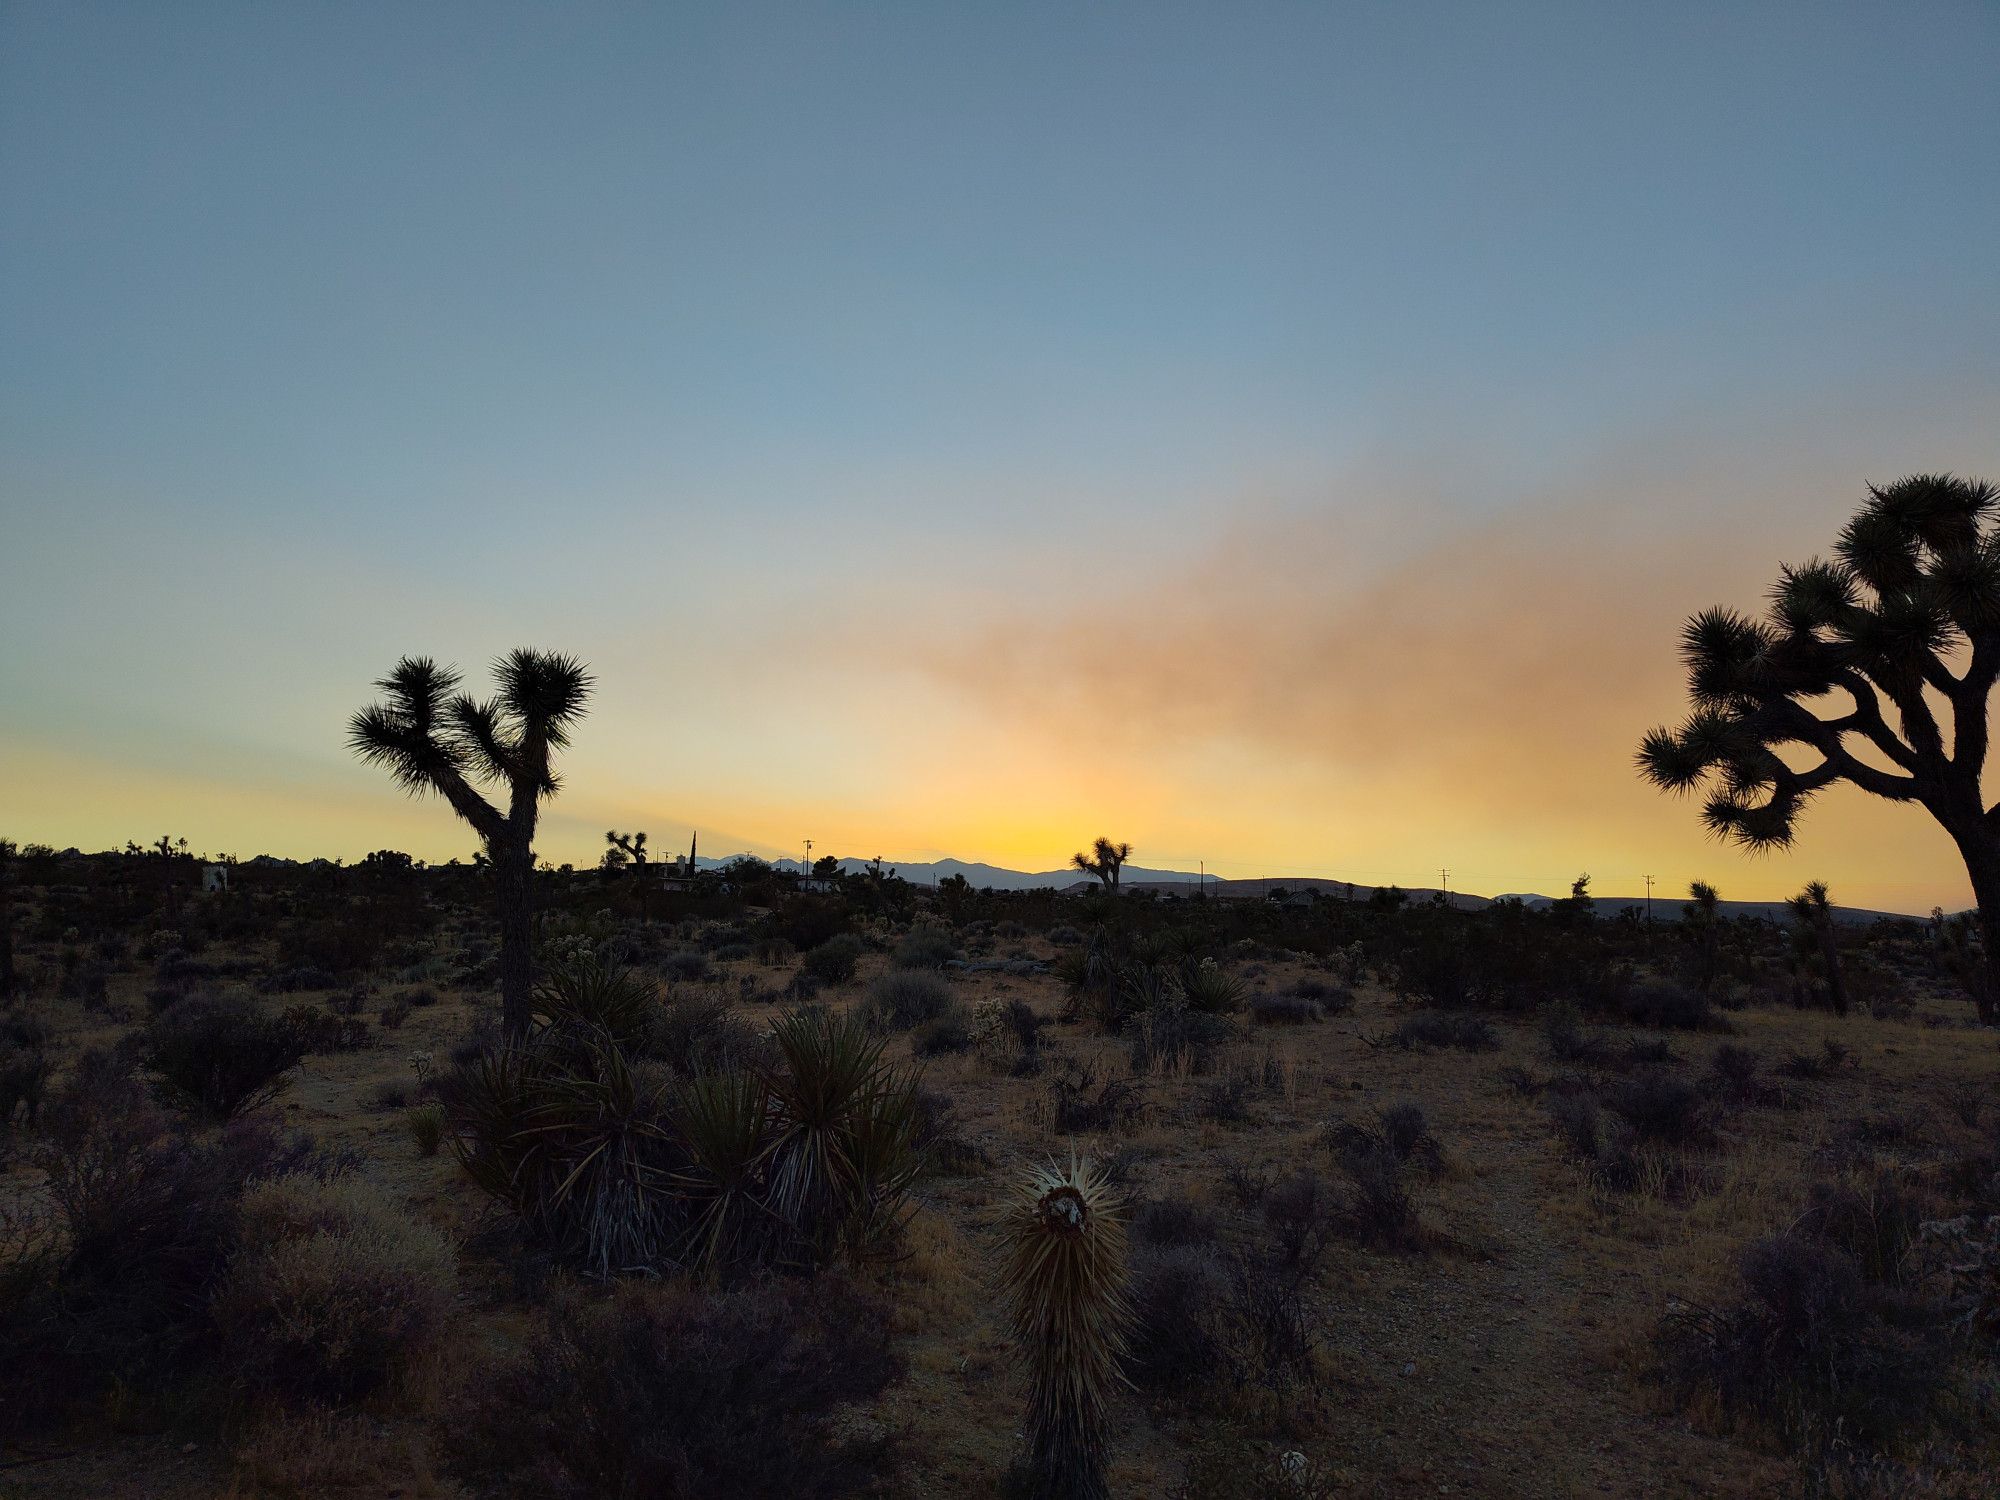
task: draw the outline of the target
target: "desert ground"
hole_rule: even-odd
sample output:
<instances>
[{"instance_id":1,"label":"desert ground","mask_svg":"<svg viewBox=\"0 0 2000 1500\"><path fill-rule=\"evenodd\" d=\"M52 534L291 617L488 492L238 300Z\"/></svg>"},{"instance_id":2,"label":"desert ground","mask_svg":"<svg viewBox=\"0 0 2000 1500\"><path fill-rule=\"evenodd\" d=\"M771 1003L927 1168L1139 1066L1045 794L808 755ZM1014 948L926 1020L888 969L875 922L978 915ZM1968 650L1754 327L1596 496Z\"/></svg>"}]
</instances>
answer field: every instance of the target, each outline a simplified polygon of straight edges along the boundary
<instances>
[{"instance_id":1,"label":"desert ground","mask_svg":"<svg viewBox=\"0 0 2000 1500\"><path fill-rule=\"evenodd\" d=\"M1124 1203L1135 1350L1108 1424L1108 1491L1116 1496L1989 1494L1995 1482L1990 1325L1926 1224L1992 1204L2000 1045L1942 973L1921 923L1841 933L1848 1013L1817 1006L1780 929L1745 922L1724 935L1715 997L1664 1025L1623 991L1685 996L1693 927L1552 914L1516 918L1518 942L1609 966L1569 987L1556 967L1469 995L1435 968L1487 914L1008 895L799 896L773 888L644 895L622 874L545 875L543 950L630 969L657 1005L754 1040L805 1000L842 1013L913 973L949 998L915 1027L872 1013L889 1065L917 1076L927 1103L926 1163L897 1232L852 1261L852 1275L886 1318L897 1373L869 1397L809 1416L821 1442L864 1444L869 1456L836 1492L971 1498L1003 1493L1022 1442L1024 1379L997 1279L1009 1195L1034 1163L1089 1158ZM44 1122L89 1050L133 1052L155 1018L212 991L276 1017L303 1006L355 1022L337 1049L307 1054L256 1111L302 1133L452 1247L451 1316L420 1356L357 1398L327 1401L239 1388L194 1355L187 1382L91 1387L35 1429L0 1427L0 1496L457 1496L513 1492L460 1459L459 1414L554 1300L618 1295L550 1248L467 1176L452 1138L425 1155L411 1119L494 1034L490 928L474 872L238 871L227 894L134 892L154 872L23 859L14 889L16 1057L41 1054ZM1743 1303L1746 1247L1815 1231L1814 1198L1838 1189L1894 1220L1895 1282L1931 1309L1909 1335L1952 1369L1936 1401L1867 1435L1806 1390L1785 1412L1673 1374L1664 1330ZM1108 1025L1081 955L1110 947L1109 933L1141 953L1198 955L1219 998L1197 1044L1144 1057L1145 1013ZM22 1110L11 1120L0 1190L16 1258L47 1219L51 1134ZM801 984L802 940L826 928L859 941L851 978ZM1214 1347L1196 1347L1159 1267L1194 1266L1192 1298L1216 1301ZM1628 1100L1637 1079L1680 1085L1659 1124ZM1578 1143L1574 1098L1601 1100L1602 1141ZM766 1267L736 1277L749 1286L799 1275ZM669 1264L644 1280L689 1279Z\"/></svg>"}]
</instances>

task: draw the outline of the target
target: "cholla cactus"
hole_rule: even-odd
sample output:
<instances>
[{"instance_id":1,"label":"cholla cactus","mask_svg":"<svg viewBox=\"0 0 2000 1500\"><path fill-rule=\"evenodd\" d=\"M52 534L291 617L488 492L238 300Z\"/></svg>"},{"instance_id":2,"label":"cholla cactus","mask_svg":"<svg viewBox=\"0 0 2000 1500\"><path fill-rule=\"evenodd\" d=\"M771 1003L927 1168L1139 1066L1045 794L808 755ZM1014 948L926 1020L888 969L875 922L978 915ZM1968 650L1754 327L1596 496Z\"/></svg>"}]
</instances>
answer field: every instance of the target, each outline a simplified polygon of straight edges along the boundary
<instances>
[{"instance_id":1,"label":"cholla cactus","mask_svg":"<svg viewBox=\"0 0 2000 1500\"><path fill-rule=\"evenodd\" d=\"M1093 1164L1072 1159L1066 1170L1054 1163L1033 1170L1004 1222L1007 1246L1002 1285L1010 1300L1013 1326L1029 1371L1028 1459L1034 1494L1041 1500L1105 1500L1108 1409L1113 1387L1123 1379L1120 1369L1130 1314L1126 1291L1124 1204Z\"/></svg>"}]
</instances>

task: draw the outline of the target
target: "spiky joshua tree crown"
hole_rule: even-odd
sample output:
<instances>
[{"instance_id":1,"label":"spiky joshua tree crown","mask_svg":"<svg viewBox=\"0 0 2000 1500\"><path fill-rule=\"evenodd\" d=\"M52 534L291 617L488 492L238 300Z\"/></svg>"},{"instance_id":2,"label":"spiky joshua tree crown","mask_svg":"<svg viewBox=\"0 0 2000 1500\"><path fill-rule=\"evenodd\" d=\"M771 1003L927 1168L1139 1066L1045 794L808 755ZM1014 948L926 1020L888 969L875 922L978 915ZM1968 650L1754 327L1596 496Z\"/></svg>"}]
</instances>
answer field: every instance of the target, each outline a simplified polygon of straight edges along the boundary
<instances>
[{"instance_id":1,"label":"spiky joshua tree crown","mask_svg":"<svg viewBox=\"0 0 2000 1500\"><path fill-rule=\"evenodd\" d=\"M1989 831L1978 784L1987 748L1986 698L2000 669L2000 538L1992 524L2000 493L1991 482L1921 474L1877 489L1838 537L1834 558L1782 569L1763 619L1717 607L1690 618L1681 639L1694 710L1678 728L1655 727L1637 752L1640 769L1657 786L1680 793L1705 788L1704 821L1717 835L1755 849L1789 845L1799 813L1816 793L1840 780L1890 800L1921 803L1962 841Z\"/></svg>"}]
</instances>

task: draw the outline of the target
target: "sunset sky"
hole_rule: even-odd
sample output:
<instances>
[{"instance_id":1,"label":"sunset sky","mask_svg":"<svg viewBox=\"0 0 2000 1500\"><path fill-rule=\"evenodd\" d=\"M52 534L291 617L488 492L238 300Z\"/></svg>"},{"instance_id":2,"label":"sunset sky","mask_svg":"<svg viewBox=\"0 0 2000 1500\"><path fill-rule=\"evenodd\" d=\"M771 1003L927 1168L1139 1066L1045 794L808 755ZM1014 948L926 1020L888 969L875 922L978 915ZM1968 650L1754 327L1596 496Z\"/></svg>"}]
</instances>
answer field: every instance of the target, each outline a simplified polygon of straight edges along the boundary
<instances>
[{"instance_id":1,"label":"sunset sky","mask_svg":"<svg viewBox=\"0 0 2000 1500\"><path fill-rule=\"evenodd\" d=\"M515 644L576 652L600 678L538 848L550 860L595 861L607 827L648 829L656 846L871 855L1053 868L1100 831L1133 842L1139 864L1266 874L1556 893L1583 870L1607 894L1709 878L1730 898L1770 899L1821 876L1843 903L1921 911L1970 899L1954 850L1919 810L1827 795L1788 854L1755 858L1719 846L1631 770L1639 734L1684 711L1675 630L1705 604L1756 605L1778 566L1825 550L1868 483L1923 469L2000 476L2000 9L1990 4L231 5L0 4L0 835L93 849L172 832L211 852L468 857L475 840L440 802L412 803L344 749L345 720L403 652L483 665Z\"/></svg>"}]
</instances>

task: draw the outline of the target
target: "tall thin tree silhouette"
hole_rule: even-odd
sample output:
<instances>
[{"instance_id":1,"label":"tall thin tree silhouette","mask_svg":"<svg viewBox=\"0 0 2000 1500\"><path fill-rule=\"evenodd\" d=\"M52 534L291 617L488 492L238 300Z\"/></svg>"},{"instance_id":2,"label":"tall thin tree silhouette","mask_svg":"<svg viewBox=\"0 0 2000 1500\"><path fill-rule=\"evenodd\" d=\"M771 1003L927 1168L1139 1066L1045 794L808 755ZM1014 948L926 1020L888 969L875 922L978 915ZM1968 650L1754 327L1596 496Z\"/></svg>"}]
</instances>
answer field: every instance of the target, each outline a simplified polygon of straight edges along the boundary
<instances>
[{"instance_id":1,"label":"tall thin tree silhouette","mask_svg":"<svg viewBox=\"0 0 2000 1500\"><path fill-rule=\"evenodd\" d=\"M1918 474L1877 489L1840 533L1833 558L1782 569L1763 619L1718 606L1689 618L1681 635L1693 710L1678 728L1656 727L1644 737L1637 756L1642 775L1677 793L1707 786L1703 818L1715 834L1754 849L1786 847L1806 804L1824 788L1843 781L1879 797L1921 805L1950 834L1964 861L1978 908L1986 963L1976 999L1982 1021L2000 1015L1994 960L2000 953L2000 805L1986 805L1981 784L1988 746L1988 699L2000 668L2000 489L1985 480Z\"/></svg>"},{"instance_id":2,"label":"tall thin tree silhouette","mask_svg":"<svg viewBox=\"0 0 2000 1500\"><path fill-rule=\"evenodd\" d=\"M583 713L594 681L580 660L557 653L518 648L493 664L497 695L483 703L455 690L461 678L456 669L425 658L404 658L376 685L388 699L357 712L350 721L349 745L363 761L383 766L411 795L438 792L480 836L494 873L499 922L503 1020L510 1037L519 1038L527 1029L531 1010L534 837L541 800L555 795L561 783L551 764L554 753L568 745L569 730ZM475 783L498 783L505 804L486 799Z\"/></svg>"}]
</instances>

